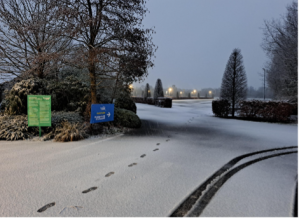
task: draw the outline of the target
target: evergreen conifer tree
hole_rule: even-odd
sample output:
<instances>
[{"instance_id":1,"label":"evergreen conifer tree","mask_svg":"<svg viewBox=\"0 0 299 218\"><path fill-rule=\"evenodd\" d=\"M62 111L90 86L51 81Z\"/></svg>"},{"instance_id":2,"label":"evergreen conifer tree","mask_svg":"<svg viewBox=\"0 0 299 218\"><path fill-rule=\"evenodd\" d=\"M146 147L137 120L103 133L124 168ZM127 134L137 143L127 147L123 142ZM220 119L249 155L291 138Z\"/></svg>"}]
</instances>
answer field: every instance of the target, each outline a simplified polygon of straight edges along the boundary
<instances>
[{"instance_id":1,"label":"evergreen conifer tree","mask_svg":"<svg viewBox=\"0 0 299 218\"><path fill-rule=\"evenodd\" d=\"M160 97L164 97L163 88L161 79L157 79L154 92L154 100L157 100L159 96Z\"/></svg>"},{"instance_id":2,"label":"evergreen conifer tree","mask_svg":"<svg viewBox=\"0 0 299 218\"><path fill-rule=\"evenodd\" d=\"M230 56L226 66L226 68L222 79L221 92L220 98L228 100L230 102L232 109L232 118L233 116L234 118L236 105L242 100L246 100L247 88L247 81L245 69L243 63L243 57L241 54L241 50L239 49L234 49Z\"/></svg>"},{"instance_id":3,"label":"evergreen conifer tree","mask_svg":"<svg viewBox=\"0 0 299 218\"><path fill-rule=\"evenodd\" d=\"M145 99L149 97L151 97L150 88L149 84L147 83L145 87L144 93L144 97Z\"/></svg>"}]
</instances>

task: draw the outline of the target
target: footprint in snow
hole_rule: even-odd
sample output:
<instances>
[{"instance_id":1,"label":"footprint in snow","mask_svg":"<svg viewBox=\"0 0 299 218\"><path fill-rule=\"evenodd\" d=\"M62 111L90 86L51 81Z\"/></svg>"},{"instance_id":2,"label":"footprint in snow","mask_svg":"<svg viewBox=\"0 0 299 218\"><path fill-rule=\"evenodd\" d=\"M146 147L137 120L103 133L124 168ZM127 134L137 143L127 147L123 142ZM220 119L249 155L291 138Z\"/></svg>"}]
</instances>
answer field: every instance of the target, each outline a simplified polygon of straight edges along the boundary
<instances>
[{"instance_id":1,"label":"footprint in snow","mask_svg":"<svg viewBox=\"0 0 299 218\"><path fill-rule=\"evenodd\" d=\"M97 187L92 187L88 189L81 192L84 194L97 189Z\"/></svg>"},{"instance_id":2,"label":"footprint in snow","mask_svg":"<svg viewBox=\"0 0 299 218\"><path fill-rule=\"evenodd\" d=\"M127 166L129 167L133 167L131 166L137 165L137 163L133 163L129 165Z\"/></svg>"},{"instance_id":3,"label":"footprint in snow","mask_svg":"<svg viewBox=\"0 0 299 218\"><path fill-rule=\"evenodd\" d=\"M155 151L160 150L158 149L154 149L156 150L152 150Z\"/></svg>"},{"instance_id":4,"label":"footprint in snow","mask_svg":"<svg viewBox=\"0 0 299 218\"><path fill-rule=\"evenodd\" d=\"M114 172L109 172L109 173L104 176L107 177L108 177L114 174Z\"/></svg>"},{"instance_id":5,"label":"footprint in snow","mask_svg":"<svg viewBox=\"0 0 299 218\"><path fill-rule=\"evenodd\" d=\"M166 142L170 140L168 139L167 139Z\"/></svg>"},{"instance_id":6,"label":"footprint in snow","mask_svg":"<svg viewBox=\"0 0 299 218\"><path fill-rule=\"evenodd\" d=\"M143 155L139 156L142 158L146 156L144 153Z\"/></svg>"},{"instance_id":7,"label":"footprint in snow","mask_svg":"<svg viewBox=\"0 0 299 218\"><path fill-rule=\"evenodd\" d=\"M36 211L40 213L43 212L49 208L55 205L55 202L51 202L53 203L50 203L44 206L38 210Z\"/></svg>"},{"instance_id":8,"label":"footprint in snow","mask_svg":"<svg viewBox=\"0 0 299 218\"><path fill-rule=\"evenodd\" d=\"M158 143L155 145L160 145L160 143Z\"/></svg>"}]
</instances>

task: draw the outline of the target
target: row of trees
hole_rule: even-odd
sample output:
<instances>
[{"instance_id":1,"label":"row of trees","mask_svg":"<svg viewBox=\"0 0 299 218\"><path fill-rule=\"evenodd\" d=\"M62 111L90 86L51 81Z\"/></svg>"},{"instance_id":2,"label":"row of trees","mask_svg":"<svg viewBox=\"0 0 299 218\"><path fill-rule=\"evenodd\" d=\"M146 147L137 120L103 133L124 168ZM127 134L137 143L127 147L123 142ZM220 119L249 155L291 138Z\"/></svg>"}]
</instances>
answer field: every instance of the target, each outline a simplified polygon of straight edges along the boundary
<instances>
[{"instance_id":1,"label":"row of trees","mask_svg":"<svg viewBox=\"0 0 299 218\"><path fill-rule=\"evenodd\" d=\"M280 98L293 98L297 103L298 93L297 87L298 81L298 6L297 2L293 2L291 5L287 6L287 13L279 20L265 21L265 26L263 29L264 36L262 46L269 58L269 61L266 65L265 70L267 74L266 78L269 87L273 90L275 97Z\"/></svg>"},{"instance_id":2,"label":"row of trees","mask_svg":"<svg viewBox=\"0 0 299 218\"><path fill-rule=\"evenodd\" d=\"M153 66L152 60L156 47L152 41L153 29L142 28L142 20L148 11L143 0L63 0L59 1L53 0L11 0L7 1L1 0L0 5L0 74L2 78L9 78L17 76L23 78L30 76L42 78L56 75L64 69L68 68L81 70L80 72L88 72L91 103L97 103L97 91L102 88L110 89L111 100L116 96L118 90L127 88L129 84L143 79L147 74L147 69Z\"/></svg>"},{"instance_id":3,"label":"row of trees","mask_svg":"<svg viewBox=\"0 0 299 218\"><path fill-rule=\"evenodd\" d=\"M153 96L154 100L158 99L158 97L164 97L164 94L163 87L161 79L157 79L156 84L154 89L154 93ZM144 90L142 98L143 97L145 98L152 97L150 86L147 82Z\"/></svg>"}]
</instances>

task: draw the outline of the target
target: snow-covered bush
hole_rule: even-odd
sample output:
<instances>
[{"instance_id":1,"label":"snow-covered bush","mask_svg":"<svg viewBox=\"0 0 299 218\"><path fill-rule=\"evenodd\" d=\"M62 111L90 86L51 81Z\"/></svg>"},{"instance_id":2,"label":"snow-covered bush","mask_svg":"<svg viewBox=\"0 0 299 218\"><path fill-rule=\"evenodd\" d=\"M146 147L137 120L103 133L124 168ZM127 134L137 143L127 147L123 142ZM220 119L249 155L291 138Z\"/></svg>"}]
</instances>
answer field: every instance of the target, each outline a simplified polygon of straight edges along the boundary
<instances>
[{"instance_id":1,"label":"snow-covered bush","mask_svg":"<svg viewBox=\"0 0 299 218\"><path fill-rule=\"evenodd\" d=\"M14 85L10 91L6 94L5 99L1 108L5 109L5 113L11 115L16 114L18 115L23 114L27 114L27 95L51 95L51 109L56 111L67 110L72 111L77 110L81 112L85 111L86 103L89 98L89 90L88 86L74 77L70 76L65 79L60 81L35 78L20 81Z\"/></svg>"},{"instance_id":2,"label":"snow-covered bush","mask_svg":"<svg viewBox=\"0 0 299 218\"><path fill-rule=\"evenodd\" d=\"M131 111L124 109L119 108L115 108L114 115L114 119L113 123L116 125L124 127L135 128L139 128L141 125L141 121L137 115Z\"/></svg>"},{"instance_id":3,"label":"snow-covered bush","mask_svg":"<svg viewBox=\"0 0 299 218\"><path fill-rule=\"evenodd\" d=\"M15 84L10 91L6 94L5 99L5 113L7 114L14 115L27 114L27 95L46 95L47 93L46 87L48 83L44 80L37 78L33 79L32 77L32 79L24 80Z\"/></svg>"},{"instance_id":4,"label":"snow-covered bush","mask_svg":"<svg viewBox=\"0 0 299 218\"><path fill-rule=\"evenodd\" d=\"M0 140L6 140L10 141L15 140L21 140L25 139L30 138L35 134L38 133L38 129L30 127L28 127L28 125L27 116L15 115L14 116L8 115L3 115L5 116L0 116Z\"/></svg>"},{"instance_id":5,"label":"snow-covered bush","mask_svg":"<svg viewBox=\"0 0 299 218\"><path fill-rule=\"evenodd\" d=\"M239 115L246 118L259 120L275 122L286 122L290 121L290 117L292 114L294 106L292 104L285 102L276 102L272 101L266 102L255 100L251 101L244 101L240 102L240 108Z\"/></svg>"},{"instance_id":6,"label":"snow-covered bush","mask_svg":"<svg viewBox=\"0 0 299 218\"><path fill-rule=\"evenodd\" d=\"M58 127L56 130L57 133L54 138L56 142L57 141L61 141L63 142L72 141L77 141L85 138L89 135L86 134L87 126L88 125L76 123L74 124L70 123L67 121L62 123L62 127Z\"/></svg>"},{"instance_id":7,"label":"snow-covered bush","mask_svg":"<svg viewBox=\"0 0 299 218\"><path fill-rule=\"evenodd\" d=\"M124 91L120 93L115 102L115 107L116 107L132 111L133 112L136 114L136 106L135 102L131 99L130 95L131 94Z\"/></svg>"},{"instance_id":8,"label":"snow-covered bush","mask_svg":"<svg viewBox=\"0 0 299 218\"><path fill-rule=\"evenodd\" d=\"M46 86L46 91L48 95L51 95L52 99L52 110L60 111L63 110L74 111L78 109L78 111L83 112L85 109L87 103L86 103L89 99L89 91L90 91L88 86L77 78L73 76L69 76L64 79L60 81L57 81L53 80L49 81L47 87Z\"/></svg>"},{"instance_id":9,"label":"snow-covered bush","mask_svg":"<svg viewBox=\"0 0 299 218\"><path fill-rule=\"evenodd\" d=\"M215 115L215 116L222 117L227 117L230 112L231 109L230 104L228 100L215 100L213 101L212 102L212 110Z\"/></svg>"}]
</instances>

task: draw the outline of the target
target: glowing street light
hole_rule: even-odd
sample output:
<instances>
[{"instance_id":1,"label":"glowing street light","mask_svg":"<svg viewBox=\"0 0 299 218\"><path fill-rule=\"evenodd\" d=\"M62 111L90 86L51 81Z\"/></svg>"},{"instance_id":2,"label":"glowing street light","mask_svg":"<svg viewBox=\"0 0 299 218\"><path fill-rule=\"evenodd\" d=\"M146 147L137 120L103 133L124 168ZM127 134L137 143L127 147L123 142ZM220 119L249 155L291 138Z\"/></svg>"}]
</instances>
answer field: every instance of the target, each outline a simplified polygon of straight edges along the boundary
<instances>
[{"instance_id":1,"label":"glowing street light","mask_svg":"<svg viewBox=\"0 0 299 218\"><path fill-rule=\"evenodd\" d=\"M195 90L192 92L196 93L196 90Z\"/></svg>"},{"instance_id":2,"label":"glowing street light","mask_svg":"<svg viewBox=\"0 0 299 218\"><path fill-rule=\"evenodd\" d=\"M212 93L212 91L209 91L210 96Z\"/></svg>"},{"instance_id":3,"label":"glowing street light","mask_svg":"<svg viewBox=\"0 0 299 218\"><path fill-rule=\"evenodd\" d=\"M133 85L132 84L128 86L130 87L128 88L133 89Z\"/></svg>"}]
</instances>

